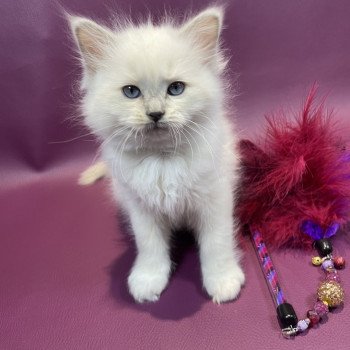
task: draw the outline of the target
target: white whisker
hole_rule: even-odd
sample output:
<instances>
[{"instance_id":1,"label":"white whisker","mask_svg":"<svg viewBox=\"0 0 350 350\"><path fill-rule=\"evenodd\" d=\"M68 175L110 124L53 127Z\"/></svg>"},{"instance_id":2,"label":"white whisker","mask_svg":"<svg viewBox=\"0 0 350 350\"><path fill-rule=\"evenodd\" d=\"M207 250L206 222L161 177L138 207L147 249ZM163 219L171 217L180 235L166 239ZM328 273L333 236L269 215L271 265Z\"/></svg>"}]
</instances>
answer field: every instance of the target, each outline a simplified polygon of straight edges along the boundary
<instances>
[{"instance_id":1,"label":"white whisker","mask_svg":"<svg viewBox=\"0 0 350 350\"><path fill-rule=\"evenodd\" d=\"M193 163L194 155L194 153L192 145L190 141L186 135L185 135L184 131L185 131L184 129L180 129L180 127L178 127L179 132L183 135L187 142L191 150L191 163Z\"/></svg>"},{"instance_id":2,"label":"white whisker","mask_svg":"<svg viewBox=\"0 0 350 350\"><path fill-rule=\"evenodd\" d=\"M196 139L192 134L192 133L187 130L185 129L187 128L183 128L182 130L183 132L187 132L187 133L192 139L195 143L197 147L199 154L202 155L202 152L200 147Z\"/></svg>"},{"instance_id":3,"label":"white whisker","mask_svg":"<svg viewBox=\"0 0 350 350\"><path fill-rule=\"evenodd\" d=\"M202 125L195 122L191 120L187 120L187 122L189 122L199 127L204 129L205 130L213 136L215 136L214 132L211 130L210 130Z\"/></svg>"},{"instance_id":4,"label":"white whisker","mask_svg":"<svg viewBox=\"0 0 350 350\"><path fill-rule=\"evenodd\" d=\"M186 124L185 126L187 127L198 134L205 142L207 144L209 153L210 153L213 165L213 169L214 169L217 175L217 176L219 180L219 175L217 171L217 167L216 164L213 150L211 145L208 141L206 137L199 131L191 127L190 125Z\"/></svg>"},{"instance_id":5,"label":"white whisker","mask_svg":"<svg viewBox=\"0 0 350 350\"><path fill-rule=\"evenodd\" d=\"M118 166L119 167L122 178L125 182L127 181L124 175L124 173L122 167L122 160L123 154L125 150L126 144L129 139L132 135L135 129L133 128L132 128L125 138L125 139L123 143L121 148L119 161Z\"/></svg>"}]
</instances>

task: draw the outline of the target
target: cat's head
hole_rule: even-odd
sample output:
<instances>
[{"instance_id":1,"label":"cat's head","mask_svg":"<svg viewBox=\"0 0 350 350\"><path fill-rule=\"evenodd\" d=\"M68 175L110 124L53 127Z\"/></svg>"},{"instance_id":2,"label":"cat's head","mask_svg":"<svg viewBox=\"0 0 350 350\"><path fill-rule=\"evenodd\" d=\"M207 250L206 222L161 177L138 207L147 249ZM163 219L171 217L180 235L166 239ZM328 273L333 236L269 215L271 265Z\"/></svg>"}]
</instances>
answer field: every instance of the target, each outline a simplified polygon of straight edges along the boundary
<instances>
[{"instance_id":1,"label":"cat's head","mask_svg":"<svg viewBox=\"0 0 350 350\"><path fill-rule=\"evenodd\" d=\"M189 142L194 133L200 133L204 130L200 126L215 124L215 119L222 102L222 86L220 77L225 67L225 62L222 55L219 42L223 13L221 8L210 8L189 19L180 25L176 25L169 19L156 26L149 21L138 25L128 24L118 25L112 30L98 24L88 19L79 17L70 17L71 28L79 48L83 70L82 88L84 92L82 107L86 125L104 141L133 148L153 148L162 150L175 147L175 144Z\"/></svg>"}]
</instances>

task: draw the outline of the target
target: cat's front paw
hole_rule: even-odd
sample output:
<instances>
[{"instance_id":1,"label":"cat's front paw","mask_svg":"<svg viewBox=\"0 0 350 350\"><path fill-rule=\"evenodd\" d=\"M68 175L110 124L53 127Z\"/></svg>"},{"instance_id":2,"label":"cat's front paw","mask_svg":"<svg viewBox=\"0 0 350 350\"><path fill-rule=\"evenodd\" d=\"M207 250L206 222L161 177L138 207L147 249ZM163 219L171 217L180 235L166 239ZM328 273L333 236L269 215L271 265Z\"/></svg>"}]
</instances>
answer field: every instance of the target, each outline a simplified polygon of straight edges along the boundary
<instances>
[{"instance_id":1,"label":"cat's front paw","mask_svg":"<svg viewBox=\"0 0 350 350\"><path fill-rule=\"evenodd\" d=\"M241 267L237 265L235 267L222 272L212 272L204 274L203 279L203 283L206 290L212 299L214 303L218 304L232 300L237 298L242 287L245 281L245 277Z\"/></svg>"},{"instance_id":2,"label":"cat's front paw","mask_svg":"<svg viewBox=\"0 0 350 350\"><path fill-rule=\"evenodd\" d=\"M140 303L145 302L154 302L158 300L160 295L165 288L168 282L169 276L169 271L158 271L155 269L147 269L143 267L134 267L131 273L128 278L128 282L129 290L131 294L136 301Z\"/></svg>"}]
</instances>

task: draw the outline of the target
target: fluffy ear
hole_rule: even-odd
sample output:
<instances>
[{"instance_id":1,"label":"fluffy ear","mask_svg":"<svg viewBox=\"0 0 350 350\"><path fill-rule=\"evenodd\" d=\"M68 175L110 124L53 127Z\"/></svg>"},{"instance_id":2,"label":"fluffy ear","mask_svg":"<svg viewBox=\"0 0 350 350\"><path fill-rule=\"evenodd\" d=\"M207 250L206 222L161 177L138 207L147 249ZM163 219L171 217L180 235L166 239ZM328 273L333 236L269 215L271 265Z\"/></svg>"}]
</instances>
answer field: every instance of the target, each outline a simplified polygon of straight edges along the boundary
<instances>
[{"instance_id":1,"label":"fluffy ear","mask_svg":"<svg viewBox=\"0 0 350 350\"><path fill-rule=\"evenodd\" d=\"M208 52L209 56L210 55L215 52L218 42L221 30L223 18L223 9L219 7L214 7L205 10L189 20L183 25L181 29L184 34L193 38L197 46L201 49Z\"/></svg>"},{"instance_id":2,"label":"fluffy ear","mask_svg":"<svg viewBox=\"0 0 350 350\"><path fill-rule=\"evenodd\" d=\"M95 72L97 68L98 64L106 55L106 48L113 40L113 33L108 29L98 24L91 20L85 18L79 17L70 16L69 21L72 32L80 50L83 59L86 65L88 72Z\"/></svg>"}]
</instances>

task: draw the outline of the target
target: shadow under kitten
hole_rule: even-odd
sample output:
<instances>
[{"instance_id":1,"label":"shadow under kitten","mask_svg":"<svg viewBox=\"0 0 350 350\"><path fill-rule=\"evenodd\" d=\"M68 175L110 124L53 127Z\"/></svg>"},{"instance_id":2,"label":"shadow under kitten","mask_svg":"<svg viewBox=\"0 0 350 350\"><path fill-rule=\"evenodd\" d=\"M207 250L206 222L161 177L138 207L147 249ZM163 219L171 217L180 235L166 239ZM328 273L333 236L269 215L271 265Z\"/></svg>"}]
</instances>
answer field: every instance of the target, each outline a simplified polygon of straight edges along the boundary
<instances>
[{"instance_id":1,"label":"shadow under kitten","mask_svg":"<svg viewBox=\"0 0 350 350\"><path fill-rule=\"evenodd\" d=\"M126 304L127 306L140 311L148 313L159 319L178 320L189 317L201 309L201 305L209 301L202 287L200 268L197 251L197 247L192 233L186 230L173 231L171 247L172 246L171 256L173 264L173 272L169 280L169 284L157 302L140 304L136 303L128 291L126 281L136 256L136 249L132 237L128 221L123 213L120 210L117 215L117 224L123 237L118 239L124 241L128 247L127 251L112 262L108 269L110 277L110 293L113 299L119 303Z\"/></svg>"}]
</instances>

